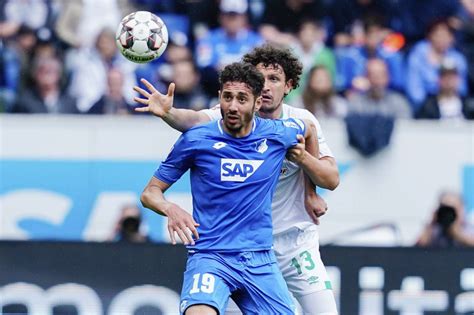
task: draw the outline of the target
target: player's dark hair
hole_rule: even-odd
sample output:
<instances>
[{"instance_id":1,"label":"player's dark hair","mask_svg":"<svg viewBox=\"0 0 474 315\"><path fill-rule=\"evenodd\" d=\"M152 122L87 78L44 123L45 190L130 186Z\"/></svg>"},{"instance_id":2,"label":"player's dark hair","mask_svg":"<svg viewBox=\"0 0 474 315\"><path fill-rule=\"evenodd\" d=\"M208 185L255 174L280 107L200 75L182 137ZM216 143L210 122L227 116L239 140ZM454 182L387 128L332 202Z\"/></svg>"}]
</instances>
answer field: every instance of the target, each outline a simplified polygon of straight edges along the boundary
<instances>
[{"instance_id":1,"label":"player's dark hair","mask_svg":"<svg viewBox=\"0 0 474 315\"><path fill-rule=\"evenodd\" d=\"M226 66L222 71L219 78L220 90L222 91L224 84L228 82L239 82L247 84L252 91L253 95L256 97L260 96L262 90L264 86L264 77L252 64L240 62L236 62Z\"/></svg>"},{"instance_id":2,"label":"player's dark hair","mask_svg":"<svg viewBox=\"0 0 474 315\"><path fill-rule=\"evenodd\" d=\"M281 48L273 46L269 44L266 44L255 48L251 51L243 56L243 62L246 62L256 66L261 63L266 67L271 66L281 66L284 72L286 82L292 79L292 88L298 88L303 68L302 64L292 52L287 48Z\"/></svg>"}]
</instances>

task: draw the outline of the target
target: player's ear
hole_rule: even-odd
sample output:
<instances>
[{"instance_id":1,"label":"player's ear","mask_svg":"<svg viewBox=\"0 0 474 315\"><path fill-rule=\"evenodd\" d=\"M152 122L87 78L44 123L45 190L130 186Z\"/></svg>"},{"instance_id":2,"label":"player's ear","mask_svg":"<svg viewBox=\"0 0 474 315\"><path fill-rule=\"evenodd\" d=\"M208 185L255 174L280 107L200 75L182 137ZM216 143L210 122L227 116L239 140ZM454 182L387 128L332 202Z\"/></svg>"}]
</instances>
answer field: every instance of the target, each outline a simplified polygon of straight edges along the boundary
<instances>
[{"instance_id":1,"label":"player's ear","mask_svg":"<svg viewBox=\"0 0 474 315\"><path fill-rule=\"evenodd\" d=\"M257 97L255 102L254 111L254 112L258 112L262 104L262 97L261 95Z\"/></svg>"},{"instance_id":2,"label":"player's ear","mask_svg":"<svg viewBox=\"0 0 474 315\"><path fill-rule=\"evenodd\" d=\"M218 99L220 100L221 95L221 91L219 89L218 91Z\"/></svg>"},{"instance_id":3,"label":"player's ear","mask_svg":"<svg viewBox=\"0 0 474 315\"><path fill-rule=\"evenodd\" d=\"M289 94L292 89L294 88L294 84L293 79L289 79L291 80L286 81L285 86L285 90L284 92L285 96Z\"/></svg>"}]
</instances>

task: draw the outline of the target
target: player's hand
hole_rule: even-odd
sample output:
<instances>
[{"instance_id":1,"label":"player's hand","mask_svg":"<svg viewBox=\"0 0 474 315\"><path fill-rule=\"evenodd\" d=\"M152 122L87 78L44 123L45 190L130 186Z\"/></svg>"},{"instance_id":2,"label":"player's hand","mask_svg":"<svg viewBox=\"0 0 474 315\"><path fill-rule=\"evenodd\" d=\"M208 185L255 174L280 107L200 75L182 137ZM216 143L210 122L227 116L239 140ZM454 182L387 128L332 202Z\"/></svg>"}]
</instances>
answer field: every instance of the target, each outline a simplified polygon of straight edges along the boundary
<instances>
[{"instance_id":1,"label":"player's hand","mask_svg":"<svg viewBox=\"0 0 474 315\"><path fill-rule=\"evenodd\" d=\"M297 137L298 143L287 151L286 158L291 161L295 163L300 164L304 159L306 154L308 154L305 149L305 140L304 136L300 135L297 135Z\"/></svg>"},{"instance_id":2,"label":"player's hand","mask_svg":"<svg viewBox=\"0 0 474 315\"><path fill-rule=\"evenodd\" d=\"M320 224L320 220L319 218L325 214L327 212L328 208L327 204L324 199L320 196L314 191L309 191L311 192L305 192L305 208L308 214L314 223L318 225Z\"/></svg>"},{"instance_id":3,"label":"player's hand","mask_svg":"<svg viewBox=\"0 0 474 315\"><path fill-rule=\"evenodd\" d=\"M174 82L169 85L167 94L162 94L150 83L145 79L141 78L141 82L147 87L148 91L137 86L134 86L134 90L140 94L143 98L135 97L134 100L139 103L147 106L139 107L135 108L135 111L140 112L150 112L155 115L162 118L169 112L173 104L175 86Z\"/></svg>"},{"instance_id":4,"label":"player's hand","mask_svg":"<svg viewBox=\"0 0 474 315\"><path fill-rule=\"evenodd\" d=\"M166 214L168 218L168 229L171 241L174 246L176 244L176 240L175 233L176 233L185 245L195 245L194 239L199 239L199 235L197 229L196 229L199 225L190 214L176 204L170 203L170 205L166 211Z\"/></svg>"}]
</instances>

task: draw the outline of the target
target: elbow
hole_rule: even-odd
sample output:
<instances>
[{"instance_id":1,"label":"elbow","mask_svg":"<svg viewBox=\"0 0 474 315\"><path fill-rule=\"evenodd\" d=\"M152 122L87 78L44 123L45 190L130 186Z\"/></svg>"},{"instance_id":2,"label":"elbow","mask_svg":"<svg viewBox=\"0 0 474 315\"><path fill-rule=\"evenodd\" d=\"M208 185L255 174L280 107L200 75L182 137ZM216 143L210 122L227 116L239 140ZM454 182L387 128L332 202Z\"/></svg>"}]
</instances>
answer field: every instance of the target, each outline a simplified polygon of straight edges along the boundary
<instances>
[{"instance_id":1,"label":"elbow","mask_svg":"<svg viewBox=\"0 0 474 315\"><path fill-rule=\"evenodd\" d=\"M329 181L327 189L333 191L337 188L340 182L339 174L338 173Z\"/></svg>"},{"instance_id":2,"label":"elbow","mask_svg":"<svg viewBox=\"0 0 474 315\"><path fill-rule=\"evenodd\" d=\"M149 192L146 188L142 193L140 199L141 205L146 208L150 208L148 207L149 203L148 201L149 199Z\"/></svg>"},{"instance_id":3,"label":"elbow","mask_svg":"<svg viewBox=\"0 0 474 315\"><path fill-rule=\"evenodd\" d=\"M333 191L337 188L339 184L339 180L335 181L334 181L329 184L327 188L328 190Z\"/></svg>"}]
</instances>

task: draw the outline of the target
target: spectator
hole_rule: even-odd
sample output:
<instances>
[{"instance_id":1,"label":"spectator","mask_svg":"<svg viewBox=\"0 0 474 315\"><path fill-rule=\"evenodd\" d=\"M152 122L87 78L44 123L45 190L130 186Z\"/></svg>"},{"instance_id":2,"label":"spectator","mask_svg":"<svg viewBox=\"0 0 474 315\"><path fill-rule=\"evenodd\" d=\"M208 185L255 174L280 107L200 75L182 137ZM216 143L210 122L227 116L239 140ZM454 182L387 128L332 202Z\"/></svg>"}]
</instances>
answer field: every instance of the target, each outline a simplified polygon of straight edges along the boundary
<instances>
[{"instance_id":1,"label":"spectator","mask_svg":"<svg viewBox=\"0 0 474 315\"><path fill-rule=\"evenodd\" d=\"M192 51L185 45L179 44L170 39L168 46L162 56L148 63L139 65L135 72L137 78L144 78L160 90L166 88L165 83L171 82L172 78L172 64L183 61L188 61L192 60Z\"/></svg>"},{"instance_id":2,"label":"spectator","mask_svg":"<svg viewBox=\"0 0 474 315\"><path fill-rule=\"evenodd\" d=\"M15 35L20 27L20 23L9 18L5 10L6 9L7 1L5 0L1 0L0 3L0 40L6 39L11 37Z\"/></svg>"},{"instance_id":3,"label":"spectator","mask_svg":"<svg viewBox=\"0 0 474 315\"><path fill-rule=\"evenodd\" d=\"M425 30L436 20L448 19L450 17L455 15L459 7L459 1L433 0L396 0L396 6L392 7L393 12L396 12L397 20L395 24L393 24L394 29L404 34L409 44L420 40L423 38Z\"/></svg>"},{"instance_id":4,"label":"spectator","mask_svg":"<svg viewBox=\"0 0 474 315\"><path fill-rule=\"evenodd\" d=\"M248 29L248 19L246 14L249 6L245 0L222 0L220 6L220 15L219 20L221 27L211 31L210 33L199 41L197 45L197 63L200 68L211 67L217 71L221 69L226 65L232 62L238 61L242 56L245 53L262 42L261 37L256 33Z\"/></svg>"},{"instance_id":5,"label":"spectator","mask_svg":"<svg viewBox=\"0 0 474 315\"><path fill-rule=\"evenodd\" d=\"M403 57L400 51L401 47L395 47L387 45L385 40L394 33L391 30L385 27L380 17L375 17L365 22L364 27L363 46L356 45L346 48L337 48L338 68L338 75L337 86L339 90L346 90L352 88L359 88L357 85L365 75L366 65L368 59L375 58L380 58L387 64L390 77L389 85L392 90L403 91L405 83Z\"/></svg>"},{"instance_id":6,"label":"spectator","mask_svg":"<svg viewBox=\"0 0 474 315\"><path fill-rule=\"evenodd\" d=\"M137 205L132 204L124 205L122 209L120 218L116 226L113 234L110 241L114 241L130 243L140 243L149 242L150 240L148 236L144 231L145 229L142 222L142 215L140 210Z\"/></svg>"},{"instance_id":7,"label":"spectator","mask_svg":"<svg viewBox=\"0 0 474 315\"><path fill-rule=\"evenodd\" d=\"M124 115L133 113L133 105L130 105L126 100L122 92L123 90L124 77L120 69L114 68L108 69L107 78L107 90L105 94L94 104L88 112L90 114L119 114Z\"/></svg>"},{"instance_id":8,"label":"spectator","mask_svg":"<svg viewBox=\"0 0 474 315\"><path fill-rule=\"evenodd\" d=\"M81 112L87 112L107 91L107 74L110 68L115 67L121 71L123 75L123 87L122 92L127 103L132 104L134 95L133 88L136 83L135 71L136 65L128 61L122 56L118 52L115 42L115 33L111 30L104 28L96 40L96 45L92 49L84 48L79 50L76 57L68 60L70 63L68 67L72 72L71 79L70 94L78 98L78 107Z\"/></svg>"},{"instance_id":9,"label":"spectator","mask_svg":"<svg viewBox=\"0 0 474 315\"><path fill-rule=\"evenodd\" d=\"M293 43L294 52L303 65L303 71L308 72L310 68L317 64L322 64L329 70L332 77L335 77L335 59L331 50L325 46L326 31L323 24L320 22L312 20L305 20L300 23L300 27L297 36L297 41Z\"/></svg>"},{"instance_id":10,"label":"spectator","mask_svg":"<svg viewBox=\"0 0 474 315\"><path fill-rule=\"evenodd\" d=\"M41 40L50 40L53 34L52 29L54 23L55 9L54 11L53 1L47 0L6 0L4 7L4 12L7 24L2 26L7 26L7 32L13 31L12 36L15 32L15 28L19 28L22 24L33 30Z\"/></svg>"},{"instance_id":11,"label":"spectator","mask_svg":"<svg viewBox=\"0 0 474 315\"><path fill-rule=\"evenodd\" d=\"M471 98L464 98L459 95L459 89L460 79L456 65L450 62L450 60L446 60L441 66L439 76L439 91L437 95L430 95L426 100L417 115L417 118L426 119L474 119L474 100Z\"/></svg>"},{"instance_id":12,"label":"spectator","mask_svg":"<svg viewBox=\"0 0 474 315\"><path fill-rule=\"evenodd\" d=\"M455 28L457 32L457 36L459 45L463 53L466 57L468 64L469 89L472 93L474 90L474 1L470 0L461 0L462 6L459 12L457 17L450 20L450 25Z\"/></svg>"},{"instance_id":13,"label":"spectator","mask_svg":"<svg viewBox=\"0 0 474 315\"><path fill-rule=\"evenodd\" d=\"M354 96L349 100L350 104L349 108L350 112L365 113L376 113L397 118L411 118L411 109L406 99L400 94L391 90L388 88L389 76L387 66L382 59L372 59L367 62L366 68L368 85L368 90L364 93L352 95Z\"/></svg>"},{"instance_id":14,"label":"spectator","mask_svg":"<svg viewBox=\"0 0 474 315\"><path fill-rule=\"evenodd\" d=\"M219 27L219 23L218 19L219 15L219 1L213 0L194 0L192 1L181 1L185 3L185 9L180 13L188 17L191 25L192 31L192 37L198 40L208 33L209 29L214 29ZM156 4L156 0L147 0L151 1ZM174 2L182 2L178 1L172 0Z\"/></svg>"},{"instance_id":15,"label":"spectator","mask_svg":"<svg viewBox=\"0 0 474 315\"><path fill-rule=\"evenodd\" d=\"M330 74L327 68L321 65L317 65L310 69L307 81L304 87L303 93L299 101L294 104L298 107L303 107L315 115L319 119L328 117L335 118L342 118L346 116L348 110L347 101L335 93Z\"/></svg>"},{"instance_id":16,"label":"spectator","mask_svg":"<svg viewBox=\"0 0 474 315\"><path fill-rule=\"evenodd\" d=\"M192 51L185 45L178 44L172 41L171 40L165 52L163 57L164 57L167 63L173 63L181 61L190 60L192 59Z\"/></svg>"},{"instance_id":17,"label":"spectator","mask_svg":"<svg viewBox=\"0 0 474 315\"><path fill-rule=\"evenodd\" d=\"M452 59L458 71L460 82L458 91L462 97L467 95L467 63L466 59L459 51L454 48L454 39L452 31L445 20L434 22L428 30L426 39L416 44L410 53L408 59L408 72L406 90L414 108L415 113L420 109L423 102L428 94L437 94L439 88L438 84L439 80L439 69L443 60Z\"/></svg>"},{"instance_id":18,"label":"spectator","mask_svg":"<svg viewBox=\"0 0 474 315\"><path fill-rule=\"evenodd\" d=\"M204 93L199 84L200 80L198 69L194 63L190 60L185 60L172 64L172 80L176 85L173 103L173 106L177 108L185 108L197 110L203 109L209 107L209 100Z\"/></svg>"},{"instance_id":19,"label":"spectator","mask_svg":"<svg viewBox=\"0 0 474 315\"><path fill-rule=\"evenodd\" d=\"M425 226L416 243L416 246L423 247L445 247L474 246L474 231L473 227L469 225L465 218L465 211L462 196L455 192L447 191L440 194L438 204L433 212L430 222Z\"/></svg>"},{"instance_id":20,"label":"spectator","mask_svg":"<svg viewBox=\"0 0 474 315\"><path fill-rule=\"evenodd\" d=\"M35 33L32 29L22 24L16 31L15 35L12 37L0 42L0 100L4 105L5 110L10 111L16 97L18 90L24 88L29 78L28 75L31 69L31 60L37 40Z\"/></svg>"},{"instance_id":21,"label":"spectator","mask_svg":"<svg viewBox=\"0 0 474 315\"><path fill-rule=\"evenodd\" d=\"M315 19L321 20L324 16L324 8L321 0L266 0L265 10L259 30L265 40L276 44L289 45L296 40L295 35L298 31L301 21Z\"/></svg>"},{"instance_id":22,"label":"spectator","mask_svg":"<svg viewBox=\"0 0 474 315\"><path fill-rule=\"evenodd\" d=\"M211 96L215 96L215 91L219 89L218 80L218 71L228 64L239 60L248 51L262 42L260 35L248 29L248 19L247 15L248 8L248 4L246 0L222 0L220 4L220 13L219 17L220 27L211 31L204 37L198 41L196 49L196 60L201 72L202 83L207 95Z\"/></svg>"},{"instance_id":23,"label":"spectator","mask_svg":"<svg viewBox=\"0 0 474 315\"><path fill-rule=\"evenodd\" d=\"M295 54L303 64L303 79L299 87L291 92L287 97L287 101L290 103L296 97L300 96L302 92L301 87L304 86L308 71L315 65L324 65L329 72L331 81L335 78L336 70L336 61L333 53L325 44L326 32L322 23L311 20L306 20L301 22L297 37L298 40L293 44L293 50Z\"/></svg>"},{"instance_id":24,"label":"spectator","mask_svg":"<svg viewBox=\"0 0 474 315\"><path fill-rule=\"evenodd\" d=\"M75 99L67 94L61 89L60 82L62 74L62 67L60 61L56 58L51 57L49 58L40 58L35 60L33 64L32 75L34 84L33 89L26 89L20 93L19 98L11 110L15 113L55 113L68 114L78 113Z\"/></svg>"},{"instance_id":25,"label":"spectator","mask_svg":"<svg viewBox=\"0 0 474 315\"><path fill-rule=\"evenodd\" d=\"M134 11L133 7L129 5L128 1L114 0L70 0L59 2L60 8L55 29L58 36L63 42L72 47L79 48L90 48L95 45L95 40L104 29L115 29L118 25L122 17L129 13Z\"/></svg>"},{"instance_id":26,"label":"spectator","mask_svg":"<svg viewBox=\"0 0 474 315\"><path fill-rule=\"evenodd\" d=\"M378 16L383 18L386 23L390 26L395 13L394 8L393 1L389 0L338 0L331 3L329 10L334 32L335 34L342 33L348 33L351 26L357 21L363 21L374 16Z\"/></svg>"}]
</instances>

